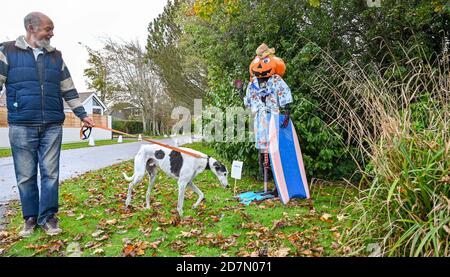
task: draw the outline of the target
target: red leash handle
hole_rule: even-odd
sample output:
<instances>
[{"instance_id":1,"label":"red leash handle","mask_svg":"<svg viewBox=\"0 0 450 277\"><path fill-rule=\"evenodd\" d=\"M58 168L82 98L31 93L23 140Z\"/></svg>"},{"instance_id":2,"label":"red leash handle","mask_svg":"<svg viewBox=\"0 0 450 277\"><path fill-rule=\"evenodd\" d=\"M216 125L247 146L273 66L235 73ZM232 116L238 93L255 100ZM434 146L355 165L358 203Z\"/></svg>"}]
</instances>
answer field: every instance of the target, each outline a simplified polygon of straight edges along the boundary
<instances>
[{"instance_id":1,"label":"red leash handle","mask_svg":"<svg viewBox=\"0 0 450 277\"><path fill-rule=\"evenodd\" d=\"M201 155L194 153L175 147L166 144L153 140L145 138L142 139L145 140L145 141L162 146L162 147L166 148L195 157L196 158L208 158ZM91 131L88 132L87 130L92 129L92 127L88 127L84 126L80 129L80 138L83 140L89 138ZM116 133L131 137L135 137L137 136L133 135L123 132L109 128L100 126L95 126L94 128L97 128ZM87 131L88 133L86 136Z\"/></svg>"}]
</instances>

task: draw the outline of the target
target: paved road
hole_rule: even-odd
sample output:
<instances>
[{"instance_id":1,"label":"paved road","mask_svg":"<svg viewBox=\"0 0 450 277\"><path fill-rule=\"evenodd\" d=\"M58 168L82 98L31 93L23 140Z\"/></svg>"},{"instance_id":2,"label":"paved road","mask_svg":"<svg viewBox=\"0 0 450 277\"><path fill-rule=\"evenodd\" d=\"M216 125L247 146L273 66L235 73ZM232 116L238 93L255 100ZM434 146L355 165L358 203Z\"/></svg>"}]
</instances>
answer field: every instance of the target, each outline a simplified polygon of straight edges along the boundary
<instances>
[{"instance_id":1,"label":"paved road","mask_svg":"<svg viewBox=\"0 0 450 277\"><path fill-rule=\"evenodd\" d=\"M89 171L96 170L127 160L133 159L141 144L147 142L130 143L82 148L62 151L60 162L60 181L68 179L82 174ZM15 176L12 157L0 158L0 205L8 201L18 199L18 191ZM162 142L171 145L177 144L182 145L193 141L189 137L177 137L177 143L172 139L159 140ZM0 217L1 215L1 206L0 208Z\"/></svg>"}]
</instances>

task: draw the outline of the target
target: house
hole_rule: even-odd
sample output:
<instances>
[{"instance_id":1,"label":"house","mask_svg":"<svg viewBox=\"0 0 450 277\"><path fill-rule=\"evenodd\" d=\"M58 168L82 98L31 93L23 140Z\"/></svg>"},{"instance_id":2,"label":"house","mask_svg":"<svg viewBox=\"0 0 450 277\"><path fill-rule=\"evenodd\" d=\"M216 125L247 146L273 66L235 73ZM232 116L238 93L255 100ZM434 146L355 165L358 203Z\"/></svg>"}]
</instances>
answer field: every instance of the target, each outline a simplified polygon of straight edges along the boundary
<instances>
[{"instance_id":1,"label":"house","mask_svg":"<svg viewBox=\"0 0 450 277\"><path fill-rule=\"evenodd\" d=\"M80 92L79 95L80 100L84 107L87 113L90 114L104 115L104 114L107 109L106 105L102 102L95 92ZM71 110L67 104L68 103L64 102L64 112L71 112Z\"/></svg>"},{"instance_id":2,"label":"house","mask_svg":"<svg viewBox=\"0 0 450 277\"><path fill-rule=\"evenodd\" d=\"M107 113L112 116L113 119L126 120L132 120L140 117L140 109L136 107L130 103L124 102L118 102L120 103L116 103L112 106L110 108Z\"/></svg>"},{"instance_id":3,"label":"house","mask_svg":"<svg viewBox=\"0 0 450 277\"><path fill-rule=\"evenodd\" d=\"M93 119L96 125L111 128L112 124L111 116L106 115L107 107L100 99L95 92L83 92L79 94L80 100L89 116ZM64 111L66 115L66 119L64 123L63 134L63 143L74 142L80 142L79 134L81 123L79 119L75 116L65 101L64 102ZM8 135L7 116L6 99L6 95L3 90L0 96L0 147L10 147ZM95 140L104 139L111 139L112 135L110 131L106 131L101 129L94 129L91 135Z\"/></svg>"}]
</instances>

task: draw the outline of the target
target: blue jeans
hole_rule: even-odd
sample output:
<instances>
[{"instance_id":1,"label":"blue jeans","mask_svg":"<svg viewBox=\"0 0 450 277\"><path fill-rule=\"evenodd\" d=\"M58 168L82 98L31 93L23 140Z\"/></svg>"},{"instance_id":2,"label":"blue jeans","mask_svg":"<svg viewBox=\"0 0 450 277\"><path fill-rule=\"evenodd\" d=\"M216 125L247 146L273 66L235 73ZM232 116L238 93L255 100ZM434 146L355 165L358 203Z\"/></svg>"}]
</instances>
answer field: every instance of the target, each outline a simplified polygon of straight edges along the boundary
<instances>
[{"instance_id":1,"label":"blue jeans","mask_svg":"<svg viewBox=\"0 0 450 277\"><path fill-rule=\"evenodd\" d=\"M9 125L9 138L11 146L14 163L15 173L21 201L23 218L37 217L39 226L45 224L48 218L58 212L59 172L59 165L62 137L62 124L49 124L45 125L33 126ZM39 194L37 175L38 176L38 165L41 177L40 190Z\"/></svg>"}]
</instances>

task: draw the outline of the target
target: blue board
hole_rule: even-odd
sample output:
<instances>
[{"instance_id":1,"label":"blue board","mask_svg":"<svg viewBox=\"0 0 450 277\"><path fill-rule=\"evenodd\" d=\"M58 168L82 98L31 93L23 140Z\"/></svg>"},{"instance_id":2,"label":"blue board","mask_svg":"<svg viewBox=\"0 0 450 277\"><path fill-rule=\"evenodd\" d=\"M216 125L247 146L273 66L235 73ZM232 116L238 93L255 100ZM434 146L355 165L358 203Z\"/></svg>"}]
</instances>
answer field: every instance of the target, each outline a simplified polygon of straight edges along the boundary
<instances>
[{"instance_id":1,"label":"blue board","mask_svg":"<svg viewBox=\"0 0 450 277\"><path fill-rule=\"evenodd\" d=\"M270 155L272 171L277 189L281 200L285 204L287 204L291 198L310 198L309 190L300 147L295 129L290 119L287 128L280 128L281 123L284 121L284 115L272 114L269 127L269 155Z\"/></svg>"}]
</instances>

